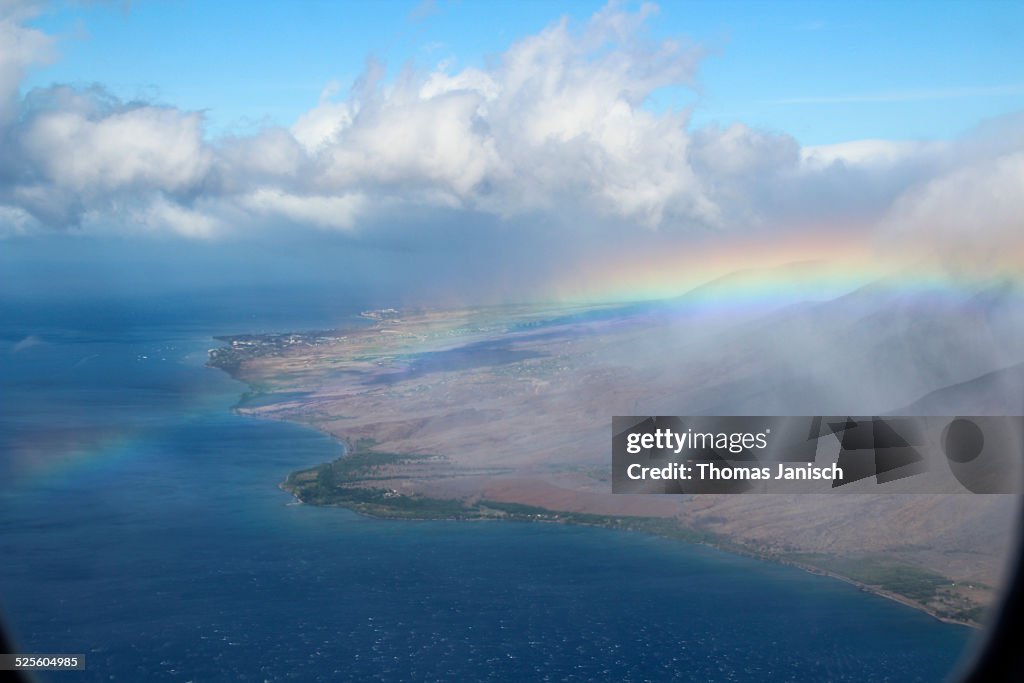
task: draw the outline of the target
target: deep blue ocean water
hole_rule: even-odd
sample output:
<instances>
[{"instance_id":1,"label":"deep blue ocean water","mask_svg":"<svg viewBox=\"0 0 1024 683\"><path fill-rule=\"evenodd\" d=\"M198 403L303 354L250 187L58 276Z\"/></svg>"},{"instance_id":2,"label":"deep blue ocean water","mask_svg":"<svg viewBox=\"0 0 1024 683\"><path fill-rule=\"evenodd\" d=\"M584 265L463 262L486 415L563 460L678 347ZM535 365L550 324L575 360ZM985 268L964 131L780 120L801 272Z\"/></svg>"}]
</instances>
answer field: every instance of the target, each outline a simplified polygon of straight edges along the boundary
<instances>
[{"instance_id":1,"label":"deep blue ocean water","mask_svg":"<svg viewBox=\"0 0 1024 683\"><path fill-rule=\"evenodd\" d=\"M16 311L0 320L0 604L22 652L86 654L88 670L49 674L52 681L625 680L743 681L940 681L951 671L970 640L970 632L834 580L728 553L637 534L558 525L492 522L390 522L367 519L345 510L297 506L275 486L291 470L334 458L340 447L325 436L294 425L250 419L230 412L245 387L203 364L214 333L253 331L246 321L172 315L75 315L59 320ZM298 315L277 322L278 329L326 326Z\"/></svg>"}]
</instances>

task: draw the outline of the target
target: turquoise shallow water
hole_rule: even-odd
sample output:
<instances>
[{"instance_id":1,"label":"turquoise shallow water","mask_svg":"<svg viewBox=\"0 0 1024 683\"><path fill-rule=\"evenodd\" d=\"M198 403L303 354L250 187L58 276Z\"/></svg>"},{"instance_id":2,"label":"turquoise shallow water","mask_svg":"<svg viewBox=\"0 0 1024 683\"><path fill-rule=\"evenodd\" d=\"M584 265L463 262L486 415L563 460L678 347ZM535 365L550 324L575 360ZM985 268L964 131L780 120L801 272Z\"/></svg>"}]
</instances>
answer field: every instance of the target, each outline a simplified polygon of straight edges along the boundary
<instances>
[{"instance_id":1,"label":"turquoise shallow water","mask_svg":"<svg viewBox=\"0 0 1024 683\"><path fill-rule=\"evenodd\" d=\"M141 681L438 680L939 681L951 670L969 641L970 632L833 580L727 553L636 534L544 524L374 521L343 510L296 506L275 486L289 470L333 458L340 448L326 437L294 425L249 419L229 412L245 387L202 365L211 334L226 331L210 323L166 324L154 320L85 331L6 318L0 337L0 557L0 602L23 651L86 653L88 671L54 674L46 680Z\"/></svg>"}]
</instances>

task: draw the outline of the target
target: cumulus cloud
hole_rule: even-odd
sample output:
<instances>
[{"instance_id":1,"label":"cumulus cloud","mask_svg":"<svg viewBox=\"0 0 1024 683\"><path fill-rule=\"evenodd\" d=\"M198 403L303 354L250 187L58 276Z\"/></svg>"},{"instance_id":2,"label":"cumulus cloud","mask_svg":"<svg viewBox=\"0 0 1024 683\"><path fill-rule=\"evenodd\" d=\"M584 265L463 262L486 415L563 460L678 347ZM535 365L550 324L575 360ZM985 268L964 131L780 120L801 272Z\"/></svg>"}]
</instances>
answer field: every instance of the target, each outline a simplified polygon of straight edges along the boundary
<instances>
[{"instance_id":1,"label":"cumulus cloud","mask_svg":"<svg viewBox=\"0 0 1024 683\"><path fill-rule=\"evenodd\" d=\"M55 57L54 40L40 31L25 27L23 22L35 15L37 8L35 2L22 2L14 0L0 0L0 126L16 117L18 89L26 69L31 65L48 62Z\"/></svg>"},{"instance_id":2,"label":"cumulus cloud","mask_svg":"<svg viewBox=\"0 0 1024 683\"><path fill-rule=\"evenodd\" d=\"M962 142L861 141L803 149L792 136L735 123L692 130L687 110L655 111L646 104L661 87L695 87L703 49L684 40L653 41L646 28L657 8L649 4L631 12L612 2L579 28L564 19L513 43L485 67L457 68L449 62L427 70L409 66L391 80L373 60L350 89L328 83L318 103L287 127L269 127L250 136L211 138L204 134L202 114L147 103L119 101L101 89L46 88L18 97L18 85L27 67L54 58L53 39L25 26L31 7L9 3L0 13L0 135L5 143L0 161L0 235L64 229L164 232L200 238L247 230L303 227L362 235L387 216L460 214L490 227L511 221L568 230L570 242L588 234L687 234L857 222L900 234L926 229L945 236L975 225L999 237L1015 234L1015 216L1024 215L1020 189L1023 134L981 132ZM966 200L949 205L950 197L966 192Z\"/></svg>"},{"instance_id":3,"label":"cumulus cloud","mask_svg":"<svg viewBox=\"0 0 1024 683\"><path fill-rule=\"evenodd\" d=\"M541 211L587 210L653 228L671 218L712 222L717 216L687 158L689 140L684 113L654 114L643 107L648 96L660 87L692 84L701 53L698 47L676 41L653 42L646 36L645 21L656 9L648 4L631 13L610 5L577 30L564 19L511 45L491 67L455 69L445 64L424 72L410 67L392 81L384 82L382 66L371 62L351 91L340 97L336 84L326 89L320 102L287 129L270 129L246 138L204 140L201 115L147 104L119 102L100 90L80 91L59 87L28 93L5 128L12 152L4 163L0 203L8 216L27 214L38 224L58 228L84 225L84 219L143 201L153 204L143 215L184 217L210 212L196 233L238 217L269 224L278 221L349 230L376 207L398 203L471 210L506 217ZM25 65L40 59L50 40L10 19L4 29L19 32L21 45L5 74L12 93ZM140 228L157 223L180 226L181 220L147 220ZM111 222L125 224L123 214Z\"/></svg>"},{"instance_id":4,"label":"cumulus cloud","mask_svg":"<svg viewBox=\"0 0 1024 683\"><path fill-rule=\"evenodd\" d=\"M58 88L45 92L46 102L34 102L34 109L18 133L24 161L36 171L40 181L78 194L114 192L128 188L135 189L148 188L177 192L194 187L209 171L212 155L202 142L200 115L164 107L121 105L110 106L95 96L82 95L65 88Z\"/></svg>"},{"instance_id":5,"label":"cumulus cloud","mask_svg":"<svg viewBox=\"0 0 1024 683\"><path fill-rule=\"evenodd\" d=\"M990 269L1000 271L1010 267L1019 269L1021 256L1024 252L1024 146L954 168L917 186L898 198L884 219L881 234L905 247L936 256L952 269Z\"/></svg>"}]
</instances>

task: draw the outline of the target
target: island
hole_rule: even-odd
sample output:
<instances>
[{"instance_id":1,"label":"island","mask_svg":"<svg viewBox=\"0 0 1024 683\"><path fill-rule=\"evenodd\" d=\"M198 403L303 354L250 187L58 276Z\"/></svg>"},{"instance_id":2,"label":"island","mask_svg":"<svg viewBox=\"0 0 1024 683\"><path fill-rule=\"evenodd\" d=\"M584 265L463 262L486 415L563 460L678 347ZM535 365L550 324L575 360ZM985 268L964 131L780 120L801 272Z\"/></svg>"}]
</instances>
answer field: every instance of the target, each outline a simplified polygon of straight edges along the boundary
<instances>
[{"instance_id":1,"label":"island","mask_svg":"<svg viewBox=\"0 0 1024 683\"><path fill-rule=\"evenodd\" d=\"M610 420L615 414L877 414L877 407L843 396L818 379L823 367L835 361L842 375L873 376L893 370L876 362L878 347L886 350L886 364L919 366L931 351L896 325L851 336L848 319L814 302L759 316L714 316L684 300L646 304L591 306L498 306L449 311L387 309L362 313L363 324L336 330L222 337L223 346L211 350L209 362L250 386L235 410L264 418L293 421L322 431L344 444L338 459L288 474L281 487L304 504L347 507L369 516L392 519L507 520L590 525L649 533L752 555L840 578L948 621L977 626L995 598L1013 528L1016 500L1010 496L934 495L613 495L610 480ZM889 398L895 408L957 385L956 376L913 372ZM820 344L833 344L833 357L794 363L791 341L813 320ZM928 313L936 325L957 325L958 309ZM855 293L845 304L864 314Z\"/></svg>"}]
</instances>

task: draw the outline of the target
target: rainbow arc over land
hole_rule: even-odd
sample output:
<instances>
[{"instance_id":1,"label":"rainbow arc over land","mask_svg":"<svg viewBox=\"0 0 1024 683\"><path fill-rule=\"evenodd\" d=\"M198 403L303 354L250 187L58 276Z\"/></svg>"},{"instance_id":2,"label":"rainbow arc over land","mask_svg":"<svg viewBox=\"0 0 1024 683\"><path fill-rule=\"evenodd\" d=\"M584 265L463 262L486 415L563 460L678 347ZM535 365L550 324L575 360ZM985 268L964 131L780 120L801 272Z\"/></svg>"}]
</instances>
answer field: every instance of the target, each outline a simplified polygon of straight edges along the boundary
<instances>
[{"instance_id":1,"label":"rainbow arc over land","mask_svg":"<svg viewBox=\"0 0 1024 683\"><path fill-rule=\"evenodd\" d=\"M990 257L939 255L924 247L895 243L884 245L856 234L820 231L761 238L707 239L695 244L675 247L664 245L634 255L628 251L592 261L568 273L555 287L559 301L576 304L654 301L680 298L726 309L761 307L775 303L830 299L868 285L922 296L975 291L1000 282L1024 283L1024 254L995 249Z\"/></svg>"}]
</instances>

